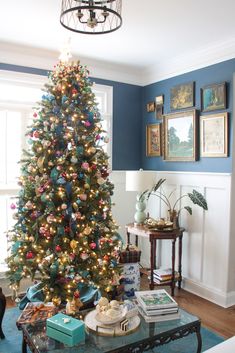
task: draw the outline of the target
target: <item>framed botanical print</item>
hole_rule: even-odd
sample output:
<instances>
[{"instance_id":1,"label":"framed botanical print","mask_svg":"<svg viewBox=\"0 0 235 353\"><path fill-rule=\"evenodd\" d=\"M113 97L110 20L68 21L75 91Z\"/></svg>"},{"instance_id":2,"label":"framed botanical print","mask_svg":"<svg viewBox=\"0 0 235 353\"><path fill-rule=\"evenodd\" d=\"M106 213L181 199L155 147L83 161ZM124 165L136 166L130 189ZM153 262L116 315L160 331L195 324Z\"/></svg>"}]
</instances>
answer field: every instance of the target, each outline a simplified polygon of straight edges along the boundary
<instances>
[{"instance_id":1,"label":"framed botanical print","mask_svg":"<svg viewBox=\"0 0 235 353\"><path fill-rule=\"evenodd\" d=\"M196 110L190 110L171 114L165 115L163 120L164 126L164 130L163 134L164 138L164 160L169 161L193 161L197 160L198 153L197 146L197 117Z\"/></svg>"},{"instance_id":2,"label":"framed botanical print","mask_svg":"<svg viewBox=\"0 0 235 353\"><path fill-rule=\"evenodd\" d=\"M161 124L148 124L146 128L146 155L150 157L155 156L161 156Z\"/></svg>"},{"instance_id":3,"label":"framed botanical print","mask_svg":"<svg viewBox=\"0 0 235 353\"><path fill-rule=\"evenodd\" d=\"M170 107L171 111L188 108L194 107L194 98L195 92L194 94L195 88L194 90L195 83L193 82L177 85L171 88L170 93Z\"/></svg>"},{"instance_id":4,"label":"framed botanical print","mask_svg":"<svg viewBox=\"0 0 235 353\"><path fill-rule=\"evenodd\" d=\"M213 114L202 116L200 118L200 153L201 157L228 157L228 112L218 114Z\"/></svg>"},{"instance_id":5,"label":"framed botanical print","mask_svg":"<svg viewBox=\"0 0 235 353\"><path fill-rule=\"evenodd\" d=\"M204 112L216 110L226 109L226 82L221 82L223 83L213 84L206 86L201 89L201 110Z\"/></svg>"}]
</instances>

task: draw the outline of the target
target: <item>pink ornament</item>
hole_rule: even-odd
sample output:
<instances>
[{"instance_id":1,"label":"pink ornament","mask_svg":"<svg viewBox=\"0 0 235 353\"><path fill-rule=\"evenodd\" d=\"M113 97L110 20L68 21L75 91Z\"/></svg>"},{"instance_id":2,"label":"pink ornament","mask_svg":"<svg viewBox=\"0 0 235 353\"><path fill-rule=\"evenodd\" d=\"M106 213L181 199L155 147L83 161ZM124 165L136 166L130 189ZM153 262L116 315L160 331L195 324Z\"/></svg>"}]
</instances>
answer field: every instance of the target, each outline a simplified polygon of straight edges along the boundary
<instances>
[{"instance_id":1,"label":"pink ornament","mask_svg":"<svg viewBox=\"0 0 235 353\"><path fill-rule=\"evenodd\" d=\"M16 209L16 206L13 202L10 206L10 207L12 210Z\"/></svg>"},{"instance_id":2,"label":"pink ornament","mask_svg":"<svg viewBox=\"0 0 235 353\"><path fill-rule=\"evenodd\" d=\"M40 234L44 234L46 232L46 228L44 227L40 227L39 232Z\"/></svg>"},{"instance_id":3,"label":"pink ornament","mask_svg":"<svg viewBox=\"0 0 235 353\"><path fill-rule=\"evenodd\" d=\"M69 256L72 261L75 259L76 255L74 253L70 253Z\"/></svg>"},{"instance_id":4,"label":"pink ornament","mask_svg":"<svg viewBox=\"0 0 235 353\"><path fill-rule=\"evenodd\" d=\"M86 194L83 194L79 195L80 200L82 201L86 201L87 199L87 195Z\"/></svg>"},{"instance_id":5,"label":"pink ornament","mask_svg":"<svg viewBox=\"0 0 235 353\"><path fill-rule=\"evenodd\" d=\"M87 127L90 127L91 125L92 124L88 121L86 121L84 125Z\"/></svg>"},{"instance_id":6,"label":"pink ornament","mask_svg":"<svg viewBox=\"0 0 235 353\"><path fill-rule=\"evenodd\" d=\"M93 242L89 244L89 246L93 251L96 247L96 243Z\"/></svg>"},{"instance_id":7,"label":"pink ornament","mask_svg":"<svg viewBox=\"0 0 235 353\"><path fill-rule=\"evenodd\" d=\"M86 170L89 168L89 163L85 162L82 163L82 168Z\"/></svg>"},{"instance_id":8,"label":"pink ornament","mask_svg":"<svg viewBox=\"0 0 235 353\"><path fill-rule=\"evenodd\" d=\"M62 250L60 245L56 245L55 249L57 252L61 252L61 250Z\"/></svg>"},{"instance_id":9,"label":"pink ornament","mask_svg":"<svg viewBox=\"0 0 235 353\"><path fill-rule=\"evenodd\" d=\"M99 134L96 136L96 140L99 140L101 137Z\"/></svg>"},{"instance_id":10,"label":"pink ornament","mask_svg":"<svg viewBox=\"0 0 235 353\"><path fill-rule=\"evenodd\" d=\"M35 112L34 111L33 117L36 118L37 117L37 113Z\"/></svg>"},{"instance_id":11,"label":"pink ornament","mask_svg":"<svg viewBox=\"0 0 235 353\"><path fill-rule=\"evenodd\" d=\"M33 134L34 139L35 138L39 138L39 132L38 131L34 131Z\"/></svg>"}]
</instances>

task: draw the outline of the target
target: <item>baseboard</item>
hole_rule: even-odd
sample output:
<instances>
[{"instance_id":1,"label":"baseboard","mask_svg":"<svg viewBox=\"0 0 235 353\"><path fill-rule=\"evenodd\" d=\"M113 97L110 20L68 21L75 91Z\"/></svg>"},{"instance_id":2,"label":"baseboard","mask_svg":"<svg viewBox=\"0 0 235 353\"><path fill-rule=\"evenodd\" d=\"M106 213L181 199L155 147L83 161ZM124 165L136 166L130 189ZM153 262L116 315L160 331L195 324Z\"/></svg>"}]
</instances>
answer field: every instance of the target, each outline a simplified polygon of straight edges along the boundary
<instances>
[{"instance_id":1,"label":"baseboard","mask_svg":"<svg viewBox=\"0 0 235 353\"><path fill-rule=\"evenodd\" d=\"M186 278L183 278L182 288L190 292L216 304L225 308L235 305L235 292L231 292L227 293L220 291L216 290L215 288L211 288L207 287L202 284Z\"/></svg>"}]
</instances>

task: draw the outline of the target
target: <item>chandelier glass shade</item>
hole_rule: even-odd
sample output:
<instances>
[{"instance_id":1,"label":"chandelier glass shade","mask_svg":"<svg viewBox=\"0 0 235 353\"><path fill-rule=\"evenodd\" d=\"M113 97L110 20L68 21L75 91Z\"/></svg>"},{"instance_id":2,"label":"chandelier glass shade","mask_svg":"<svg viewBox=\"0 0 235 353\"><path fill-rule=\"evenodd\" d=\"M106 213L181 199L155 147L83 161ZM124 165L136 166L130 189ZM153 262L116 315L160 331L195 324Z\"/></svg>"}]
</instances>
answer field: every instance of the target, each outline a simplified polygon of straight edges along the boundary
<instances>
[{"instance_id":1,"label":"chandelier glass shade","mask_svg":"<svg viewBox=\"0 0 235 353\"><path fill-rule=\"evenodd\" d=\"M89 34L100 34L109 33L114 31L121 27L122 23L121 11L122 9L122 0L78 0L62 0L62 5L60 19L60 23L67 29L75 32Z\"/></svg>"}]
</instances>

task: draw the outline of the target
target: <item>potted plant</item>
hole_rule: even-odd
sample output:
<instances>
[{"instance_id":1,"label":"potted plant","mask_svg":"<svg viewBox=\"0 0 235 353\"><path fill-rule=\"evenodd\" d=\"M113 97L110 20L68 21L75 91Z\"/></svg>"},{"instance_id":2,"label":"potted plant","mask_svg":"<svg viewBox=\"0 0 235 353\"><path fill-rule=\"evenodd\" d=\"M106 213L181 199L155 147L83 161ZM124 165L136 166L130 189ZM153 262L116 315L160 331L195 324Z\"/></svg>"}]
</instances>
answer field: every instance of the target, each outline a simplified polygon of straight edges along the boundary
<instances>
[{"instance_id":1,"label":"potted plant","mask_svg":"<svg viewBox=\"0 0 235 353\"><path fill-rule=\"evenodd\" d=\"M159 179L159 180L150 190L146 190L142 193L140 197L143 198L146 198L147 202L149 198L152 195L159 197L166 205L168 209L169 217L171 222L173 222L173 227L175 228L179 227L179 225L178 221L180 212L184 209L191 215L192 215L192 208L189 206L185 206L181 208L178 208L180 200L186 197L188 197L192 202L205 210L208 210L207 202L203 195L201 193L194 189L190 192L183 195L176 199L176 200L173 204L171 201L171 197L175 190L174 190L167 196L165 193L163 188L159 190L162 185L165 181L167 179Z\"/></svg>"}]
</instances>

